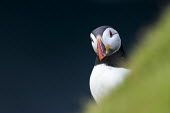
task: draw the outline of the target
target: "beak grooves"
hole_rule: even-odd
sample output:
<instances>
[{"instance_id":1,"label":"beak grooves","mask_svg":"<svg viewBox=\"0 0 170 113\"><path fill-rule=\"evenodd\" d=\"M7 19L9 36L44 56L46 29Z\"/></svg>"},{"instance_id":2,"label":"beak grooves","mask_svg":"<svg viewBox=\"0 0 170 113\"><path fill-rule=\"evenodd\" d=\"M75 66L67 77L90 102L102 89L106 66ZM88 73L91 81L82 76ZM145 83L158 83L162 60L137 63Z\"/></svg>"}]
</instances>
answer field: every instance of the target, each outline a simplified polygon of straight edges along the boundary
<instances>
[{"instance_id":1,"label":"beak grooves","mask_svg":"<svg viewBox=\"0 0 170 113\"><path fill-rule=\"evenodd\" d=\"M97 47L99 59L101 60L106 56L105 53L104 53L106 49L105 50L105 46L99 37L98 39L97 37Z\"/></svg>"}]
</instances>

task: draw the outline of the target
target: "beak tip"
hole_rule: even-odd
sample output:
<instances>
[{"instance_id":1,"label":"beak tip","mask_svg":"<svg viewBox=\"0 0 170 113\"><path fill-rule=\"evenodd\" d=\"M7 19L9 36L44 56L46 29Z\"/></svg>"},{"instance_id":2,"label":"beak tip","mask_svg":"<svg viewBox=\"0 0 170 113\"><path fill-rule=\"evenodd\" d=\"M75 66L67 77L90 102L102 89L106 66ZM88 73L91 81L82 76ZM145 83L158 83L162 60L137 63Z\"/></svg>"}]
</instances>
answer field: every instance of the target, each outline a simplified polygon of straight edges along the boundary
<instances>
[{"instance_id":1,"label":"beak tip","mask_svg":"<svg viewBox=\"0 0 170 113\"><path fill-rule=\"evenodd\" d=\"M104 56L99 56L99 60L101 61L106 55L102 55Z\"/></svg>"}]
</instances>

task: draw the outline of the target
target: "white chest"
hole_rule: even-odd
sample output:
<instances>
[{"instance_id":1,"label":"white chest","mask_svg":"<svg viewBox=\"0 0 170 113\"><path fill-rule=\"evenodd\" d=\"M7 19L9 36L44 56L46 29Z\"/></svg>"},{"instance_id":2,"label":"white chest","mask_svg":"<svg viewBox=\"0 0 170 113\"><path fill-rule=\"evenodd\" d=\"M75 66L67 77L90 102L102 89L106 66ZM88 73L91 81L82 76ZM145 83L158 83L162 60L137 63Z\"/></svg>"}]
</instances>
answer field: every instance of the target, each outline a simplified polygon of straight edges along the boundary
<instances>
[{"instance_id":1,"label":"white chest","mask_svg":"<svg viewBox=\"0 0 170 113\"><path fill-rule=\"evenodd\" d=\"M119 68L107 66L105 64L101 64L96 66L93 69L90 79L90 88L92 95L96 101L97 102L99 102L101 98L105 96L111 89L117 87L115 86L122 82L126 75L129 70L128 70L124 68Z\"/></svg>"}]
</instances>

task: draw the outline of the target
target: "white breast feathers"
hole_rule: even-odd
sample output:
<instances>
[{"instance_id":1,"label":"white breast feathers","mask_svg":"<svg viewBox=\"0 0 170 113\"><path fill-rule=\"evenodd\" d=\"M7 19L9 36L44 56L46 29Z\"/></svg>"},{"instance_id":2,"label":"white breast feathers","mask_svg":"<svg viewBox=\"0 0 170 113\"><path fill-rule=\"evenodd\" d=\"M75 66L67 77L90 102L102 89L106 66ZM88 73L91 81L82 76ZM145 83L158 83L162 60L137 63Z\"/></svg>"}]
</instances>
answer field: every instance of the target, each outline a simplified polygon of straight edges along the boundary
<instances>
[{"instance_id":1,"label":"white breast feathers","mask_svg":"<svg viewBox=\"0 0 170 113\"><path fill-rule=\"evenodd\" d=\"M104 64L100 64L100 65L95 66L93 69L90 79L90 88L92 95L97 103L99 103L100 99L107 95L109 91L113 88L114 88L120 83L121 83L129 71L128 69L115 67L108 66Z\"/></svg>"}]
</instances>

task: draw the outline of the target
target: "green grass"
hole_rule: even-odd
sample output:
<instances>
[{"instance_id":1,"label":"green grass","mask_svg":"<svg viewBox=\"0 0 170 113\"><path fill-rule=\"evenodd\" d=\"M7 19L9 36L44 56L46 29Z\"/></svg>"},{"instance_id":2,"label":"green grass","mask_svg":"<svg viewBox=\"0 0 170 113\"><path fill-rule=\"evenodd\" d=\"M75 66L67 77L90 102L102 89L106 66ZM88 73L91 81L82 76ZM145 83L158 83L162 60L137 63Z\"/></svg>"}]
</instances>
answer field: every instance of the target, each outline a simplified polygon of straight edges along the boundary
<instances>
[{"instance_id":1,"label":"green grass","mask_svg":"<svg viewBox=\"0 0 170 113\"><path fill-rule=\"evenodd\" d=\"M170 8L167 9L159 21L153 26L148 28L148 31L146 32L143 40L138 47L136 47L134 51L131 56L132 56L129 61L129 66L131 70L133 70L123 84L121 85L102 101L101 105L97 106L96 104L90 103L84 109L83 113L170 113Z\"/></svg>"}]
</instances>

